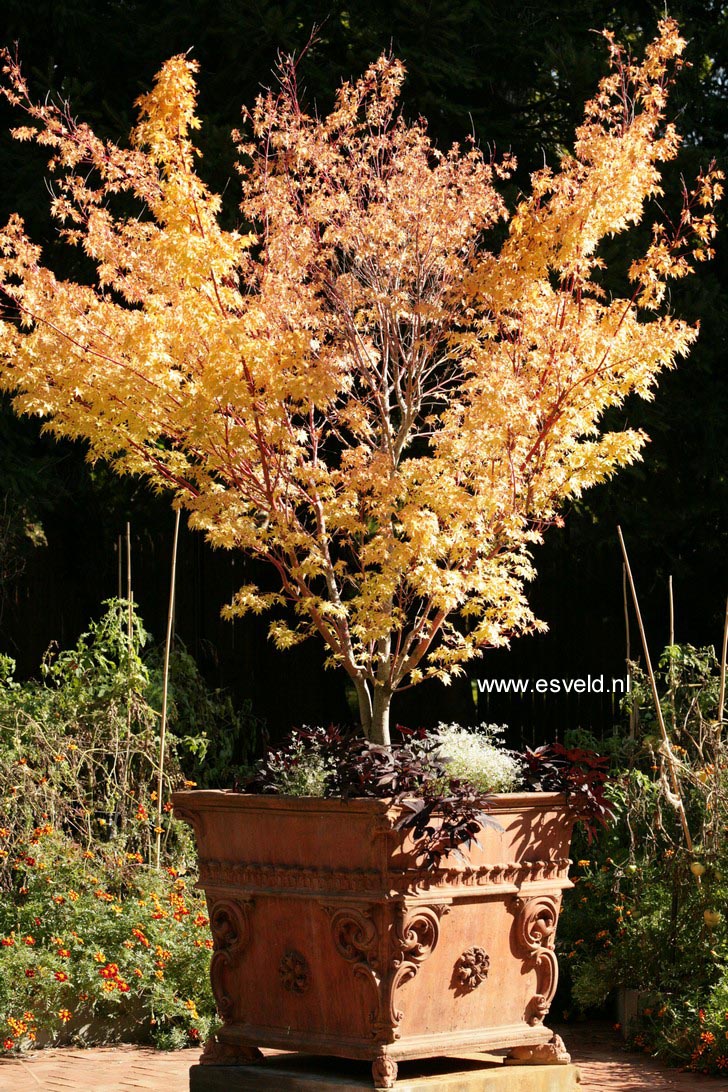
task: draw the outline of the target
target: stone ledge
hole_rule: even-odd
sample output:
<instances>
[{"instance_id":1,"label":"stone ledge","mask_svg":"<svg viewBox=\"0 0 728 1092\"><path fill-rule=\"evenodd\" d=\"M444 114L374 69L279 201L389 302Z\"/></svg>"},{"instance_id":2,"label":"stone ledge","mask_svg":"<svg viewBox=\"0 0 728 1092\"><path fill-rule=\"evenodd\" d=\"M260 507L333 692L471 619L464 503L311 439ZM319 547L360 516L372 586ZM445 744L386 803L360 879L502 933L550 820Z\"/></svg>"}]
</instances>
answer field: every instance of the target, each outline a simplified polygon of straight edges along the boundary
<instances>
[{"instance_id":1,"label":"stone ledge","mask_svg":"<svg viewBox=\"0 0 728 1092\"><path fill-rule=\"evenodd\" d=\"M195 1065L190 1070L190 1092L331 1092L334 1088L342 1092L374 1091L369 1063L297 1054L278 1054L254 1066L233 1066ZM550 1065L504 1066L499 1060L471 1054L464 1056L401 1062L394 1092L549 1092L577 1092L580 1078L578 1068L573 1065Z\"/></svg>"}]
</instances>

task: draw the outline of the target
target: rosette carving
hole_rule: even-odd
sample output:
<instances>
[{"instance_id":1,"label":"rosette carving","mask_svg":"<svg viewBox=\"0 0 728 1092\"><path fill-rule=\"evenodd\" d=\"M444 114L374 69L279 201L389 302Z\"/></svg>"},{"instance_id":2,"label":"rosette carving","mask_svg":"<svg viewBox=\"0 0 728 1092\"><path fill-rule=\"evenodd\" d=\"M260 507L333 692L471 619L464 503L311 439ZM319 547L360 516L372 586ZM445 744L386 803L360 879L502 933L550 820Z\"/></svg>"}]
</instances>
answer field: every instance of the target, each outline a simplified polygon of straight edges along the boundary
<instances>
[{"instance_id":1,"label":"rosette carving","mask_svg":"<svg viewBox=\"0 0 728 1092\"><path fill-rule=\"evenodd\" d=\"M559 912L559 901L556 896L541 895L530 898L519 898L515 900L516 919L514 923L515 939L518 945L526 950L529 958L535 960L537 976L537 992L529 1003L526 1015L527 1022L531 1025L542 1023L550 1008L558 983L558 962L553 949Z\"/></svg>"},{"instance_id":2,"label":"rosette carving","mask_svg":"<svg viewBox=\"0 0 728 1092\"><path fill-rule=\"evenodd\" d=\"M471 991L478 987L487 977L491 960L485 950L480 947L472 947L464 952L455 963L454 980L463 990Z\"/></svg>"},{"instance_id":3,"label":"rosette carving","mask_svg":"<svg viewBox=\"0 0 728 1092\"><path fill-rule=\"evenodd\" d=\"M250 914L253 904L252 900L222 899L213 903L210 910L210 926L212 934L214 951L210 968L210 980L218 1011L223 1020L228 1020L232 1017L234 1002L227 992L225 983L227 972L235 966L250 937Z\"/></svg>"},{"instance_id":4,"label":"rosette carving","mask_svg":"<svg viewBox=\"0 0 728 1092\"><path fill-rule=\"evenodd\" d=\"M308 989L310 976L308 960L299 952L290 948L284 953L279 966L279 974L284 988L288 991L295 994L303 994Z\"/></svg>"}]
</instances>

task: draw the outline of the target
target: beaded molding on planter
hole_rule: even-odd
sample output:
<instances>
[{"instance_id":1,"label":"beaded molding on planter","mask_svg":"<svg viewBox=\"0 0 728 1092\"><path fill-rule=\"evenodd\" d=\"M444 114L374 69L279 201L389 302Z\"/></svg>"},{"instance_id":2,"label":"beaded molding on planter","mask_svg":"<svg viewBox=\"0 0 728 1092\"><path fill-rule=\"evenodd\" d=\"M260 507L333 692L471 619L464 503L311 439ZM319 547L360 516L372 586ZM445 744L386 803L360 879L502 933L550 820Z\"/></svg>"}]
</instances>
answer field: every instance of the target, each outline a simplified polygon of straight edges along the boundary
<instances>
[{"instance_id":1,"label":"beaded molding on planter","mask_svg":"<svg viewBox=\"0 0 728 1092\"><path fill-rule=\"evenodd\" d=\"M306 868L258 863L235 863L208 858L199 860L200 879L199 887L230 886L255 890L259 889L321 892L357 892L376 890L381 885L382 873L372 870L337 870L321 868ZM426 875L414 870L394 871L392 875L405 891L420 892L453 885L472 887L497 886L505 884L520 886L525 883L543 881L566 880L571 860L566 857L552 860L503 863L476 868L442 869Z\"/></svg>"},{"instance_id":2,"label":"beaded molding on planter","mask_svg":"<svg viewBox=\"0 0 728 1092\"><path fill-rule=\"evenodd\" d=\"M514 923L514 938L518 946L526 950L528 958L535 960L537 979L537 993L530 999L525 1017L531 1026L542 1023L550 1008L558 983L558 962L553 949L559 912L559 898L551 895L538 895L533 897L518 897L513 900L512 909L516 915Z\"/></svg>"}]
</instances>

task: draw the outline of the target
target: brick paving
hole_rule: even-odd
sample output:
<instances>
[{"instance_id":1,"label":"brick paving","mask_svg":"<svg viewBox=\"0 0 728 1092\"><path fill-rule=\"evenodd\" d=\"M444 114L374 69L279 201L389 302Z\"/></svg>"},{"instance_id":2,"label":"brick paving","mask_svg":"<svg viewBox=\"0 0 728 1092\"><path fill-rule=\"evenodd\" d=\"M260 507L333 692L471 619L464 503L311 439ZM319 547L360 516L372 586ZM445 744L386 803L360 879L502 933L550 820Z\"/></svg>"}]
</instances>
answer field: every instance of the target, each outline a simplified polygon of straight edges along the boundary
<instances>
[{"instance_id":1,"label":"brick paving","mask_svg":"<svg viewBox=\"0 0 728 1092\"><path fill-rule=\"evenodd\" d=\"M199 1058L199 1049L191 1049L169 1053L124 1046L115 1048L80 1050L71 1048L39 1051L25 1058L0 1060L0 1092L126 1092L131 1089L152 1092L188 1092L188 1070ZM709 1078L668 1069L643 1056L626 1051L621 1041L608 1025L590 1023L559 1028L576 1063L580 1067L583 1092L728 1092L728 1079Z\"/></svg>"}]
</instances>

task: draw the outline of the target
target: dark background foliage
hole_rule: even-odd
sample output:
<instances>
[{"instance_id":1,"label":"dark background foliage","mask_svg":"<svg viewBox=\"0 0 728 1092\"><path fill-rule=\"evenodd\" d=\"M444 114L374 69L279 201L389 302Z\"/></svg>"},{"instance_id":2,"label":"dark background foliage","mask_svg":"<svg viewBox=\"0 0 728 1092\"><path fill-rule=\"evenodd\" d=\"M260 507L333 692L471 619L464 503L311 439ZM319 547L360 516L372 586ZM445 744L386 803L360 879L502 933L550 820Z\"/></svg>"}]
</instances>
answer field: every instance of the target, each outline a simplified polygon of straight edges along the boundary
<instances>
[{"instance_id":1,"label":"dark background foliage","mask_svg":"<svg viewBox=\"0 0 728 1092\"><path fill-rule=\"evenodd\" d=\"M358 73L383 49L391 48L408 66L404 113L427 116L433 136L444 146L472 131L481 145L515 152L520 166L508 195L513 201L530 172L565 150L605 64L605 47L595 31L607 25L636 52L654 33L663 2L604 3L597 0L367 0L291 0L279 3L249 0L37 0L5 0L0 18L0 42L15 42L36 94L59 92L100 131L119 140L134 122L132 104L168 56L188 49L200 61L203 173L225 195L225 215L234 222L237 202L229 132L262 85L270 84L278 50L299 51L319 27L302 69L307 98L324 111L341 79ZM515 643L512 650L487 653L449 690L430 683L396 699L394 718L413 725L448 720L506 720L528 742L557 738L566 726L608 729L616 710L608 695L507 697L473 698L473 679L488 677L623 676L625 648L621 564L615 525L623 525L654 647L667 643L667 580L674 577L678 639L698 645L719 641L728 582L728 380L724 365L727 279L724 207L718 213L724 227L716 261L672 290L674 310L701 324L701 337L689 360L665 378L654 403L630 402L616 418L645 427L651 437L644 461L571 507L563 530L553 532L536 556L538 574L531 601L551 632ZM36 422L16 421L4 403L0 408L0 649L18 658L20 675L32 674L49 640L68 646L119 584L119 535L131 520L134 595L147 624L159 637L163 633L173 521L169 503L138 482L116 480L101 466L88 466L82 447L41 436ZM312 642L285 654L276 653L266 640L264 621L222 623L218 613L252 564L240 557L210 552L200 537L182 530L177 629L213 684L230 686L238 699L250 698L274 737L294 724L351 720L344 679L322 669L322 651ZM667 181L672 192L714 155L726 167L728 34L728 4L723 0L680 0L670 6L689 40L690 68L681 74L671 106L687 142ZM60 272L80 274L56 242L48 214L43 154L9 138L10 110L0 111L0 217L18 209Z\"/></svg>"}]
</instances>

